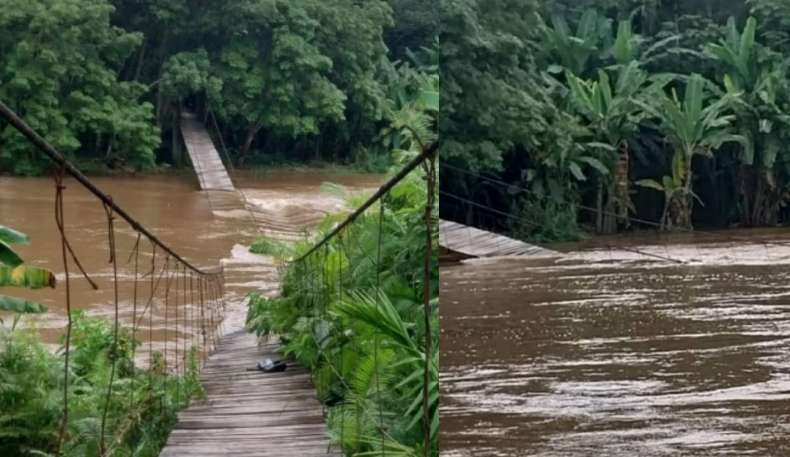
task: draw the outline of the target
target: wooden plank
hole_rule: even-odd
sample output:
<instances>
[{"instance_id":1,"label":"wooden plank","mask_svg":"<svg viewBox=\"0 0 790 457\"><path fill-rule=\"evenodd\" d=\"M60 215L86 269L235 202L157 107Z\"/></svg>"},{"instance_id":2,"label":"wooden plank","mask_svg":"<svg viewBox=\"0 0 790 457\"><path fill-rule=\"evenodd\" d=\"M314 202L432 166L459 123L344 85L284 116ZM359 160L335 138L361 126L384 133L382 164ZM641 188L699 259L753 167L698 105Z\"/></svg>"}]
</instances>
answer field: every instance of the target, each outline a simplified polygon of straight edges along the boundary
<instances>
[{"instance_id":1,"label":"wooden plank","mask_svg":"<svg viewBox=\"0 0 790 457\"><path fill-rule=\"evenodd\" d=\"M469 257L527 256L538 257L555 257L560 255L558 252L532 245L497 234L449 221L440 220L440 246L449 251Z\"/></svg>"},{"instance_id":2,"label":"wooden plank","mask_svg":"<svg viewBox=\"0 0 790 457\"><path fill-rule=\"evenodd\" d=\"M206 457L233 456L245 457L256 456L340 456L339 450L331 448L322 405L317 398L306 369L291 363L285 372L268 374L247 370L254 367L261 358L275 356L279 347L275 344L259 345L255 336L239 330L224 336L206 364L200 378L206 390L206 398L195 402L179 414L178 422L161 454L162 457L190 456Z\"/></svg>"}]
</instances>

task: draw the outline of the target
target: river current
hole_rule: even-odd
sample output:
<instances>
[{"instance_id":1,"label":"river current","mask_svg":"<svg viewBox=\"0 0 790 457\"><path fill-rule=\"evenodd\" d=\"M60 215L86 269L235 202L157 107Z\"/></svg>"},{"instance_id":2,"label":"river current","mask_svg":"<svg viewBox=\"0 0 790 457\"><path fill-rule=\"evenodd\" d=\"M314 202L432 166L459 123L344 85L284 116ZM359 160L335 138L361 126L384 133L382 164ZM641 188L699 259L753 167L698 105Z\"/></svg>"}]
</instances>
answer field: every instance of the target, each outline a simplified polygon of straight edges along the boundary
<instances>
[{"instance_id":1,"label":"river current","mask_svg":"<svg viewBox=\"0 0 790 457\"><path fill-rule=\"evenodd\" d=\"M441 313L441 453L442 457L535 456L545 457L722 456L790 456L790 234L779 231L742 231L658 239L650 236L602 240L564 247L557 257L471 260L441 266Z\"/></svg>"}]
</instances>

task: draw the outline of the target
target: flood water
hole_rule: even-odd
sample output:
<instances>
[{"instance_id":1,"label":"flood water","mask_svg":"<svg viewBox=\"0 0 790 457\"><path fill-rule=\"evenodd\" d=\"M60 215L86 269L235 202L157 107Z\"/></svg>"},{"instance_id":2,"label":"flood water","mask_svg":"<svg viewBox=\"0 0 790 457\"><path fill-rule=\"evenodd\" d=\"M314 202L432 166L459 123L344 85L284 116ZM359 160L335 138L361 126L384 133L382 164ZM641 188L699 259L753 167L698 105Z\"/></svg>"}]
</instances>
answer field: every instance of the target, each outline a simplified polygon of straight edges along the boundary
<instances>
[{"instance_id":1,"label":"flood water","mask_svg":"<svg viewBox=\"0 0 790 457\"><path fill-rule=\"evenodd\" d=\"M343 210L346 203L342 195L322 191L323 182L345 185L349 192L368 192L380 183L381 176L289 171L273 171L265 174L237 173L234 180L243 193L208 193L199 191L196 178L192 174L94 178L94 183L111 196L117 203L181 256L201 269L211 269L222 265L225 270L228 313L225 329L240 327L246 312L246 297L250 292L277 293L277 267L271 258L249 253L248 247L260 234L286 240L300 239L328 213ZM66 326L64 273L59 236L54 217L54 184L51 178L18 178L0 177L0 223L29 234L32 243L17 249L27 263L48 268L57 274L58 288L37 291L9 290L3 292L35 300L49 306L49 313L23 319L23 325L37 329L49 343L56 347ZM64 197L66 232L77 256L99 289L94 291L71 262L72 307L96 316L112 317L114 313L113 269L109 261L108 225L103 205L73 180L67 180ZM135 255L136 233L118 217L115 223L119 285L119 305L121 321L128 326L133 320L135 281L138 289L138 322L149 297L152 263L152 245L143 238ZM197 308L196 299L187 290L189 275L177 274L174 270L169 312L163 309L162 287L158 288L151 309L152 331L152 338L157 343L193 338L189 320ZM184 328L174 331L171 320L169 335L165 329L165 319L181 319ZM160 275L166 259L161 249L153 260ZM134 270L135 256L138 264L137 276Z\"/></svg>"},{"instance_id":2,"label":"flood water","mask_svg":"<svg viewBox=\"0 0 790 457\"><path fill-rule=\"evenodd\" d=\"M732 232L711 236L611 240L578 246L556 258L511 258L475 260L441 267L441 348L441 448L443 457L490 456L616 456L790 456L790 231L780 231ZM634 251L679 260L684 264L638 254Z\"/></svg>"}]
</instances>

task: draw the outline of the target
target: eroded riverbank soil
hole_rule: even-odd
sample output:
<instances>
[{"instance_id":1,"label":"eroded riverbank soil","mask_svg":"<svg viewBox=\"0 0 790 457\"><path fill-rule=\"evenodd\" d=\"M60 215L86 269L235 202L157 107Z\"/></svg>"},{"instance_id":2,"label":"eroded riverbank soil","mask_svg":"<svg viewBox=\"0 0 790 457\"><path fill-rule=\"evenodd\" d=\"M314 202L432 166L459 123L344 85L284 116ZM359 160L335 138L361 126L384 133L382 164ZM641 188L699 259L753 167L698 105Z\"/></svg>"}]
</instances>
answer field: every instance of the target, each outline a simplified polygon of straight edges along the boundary
<instances>
[{"instance_id":1,"label":"eroded riverbank soil","mask_svg":"<svg viewBox=\"0 0 790 457\"><path fill-rule=\"evenodd\" d=\"M443 266L441 273L441 384L441 456L532 456L781 456L790 455L790 232L764 231L667 240L599 241L555 259L490 259ZM685 262L680 264L638 254L633 249Z\"/></svg>"}]
</instances>

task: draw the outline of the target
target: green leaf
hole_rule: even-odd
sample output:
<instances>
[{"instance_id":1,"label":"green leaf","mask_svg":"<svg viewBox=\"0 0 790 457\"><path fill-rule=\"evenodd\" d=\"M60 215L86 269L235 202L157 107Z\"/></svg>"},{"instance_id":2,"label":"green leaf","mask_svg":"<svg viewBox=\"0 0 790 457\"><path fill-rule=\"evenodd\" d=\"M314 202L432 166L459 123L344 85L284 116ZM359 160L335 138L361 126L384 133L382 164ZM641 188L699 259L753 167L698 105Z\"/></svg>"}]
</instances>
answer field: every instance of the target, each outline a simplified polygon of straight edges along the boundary
<instances>
[{"instance_id":1,"label":"green leaf","mask_svg":"<svg viewBox=\"0 0 790 457\"><path fill-rule=\"evenodd\" d=\"M617 148L611 145L606 143L596 142L588 142L590 143L586 143L586 146L597 149L600 149L611 152L617 152Z\"/></svg>"},{"instance_id":2,"label":"green leaf","mask_svg":"<svg viewBox=\"0 0 790 457\"><path fill-rule=\"evenodd\" d=\"M422 90L420 94L419 100L424 109L435 112L440 112L440 95L438 91L428 90Z\"/></svg>"},{"instance_id":3,"label":"green leaf","mask_svg":"<svg viewBox=\"0 0 790 457\"><path fill-rule=\"evenodd\" d=\"M629 20L624 20L619 22L617 36L612 50L612 54L617 62L621 64L625 64L633 58L633 48L632 43L633 37L631 21Z\"/></svg>"},{"instance_id":4,"label":"green leaf","mask_svg":"<svg viewBox=\"0 0 790 457\"><path fill-rule=\"evenodd\" d=\"M739 57L741 61L741 65L748 71L748 63L750 59L755 42L757 23L756 19L753 17L749 17L741 37L739 52ZM748 73L746 73L742 76L749 77Z\"/></svg>"},{"instance_id":5,"label":"green leaf","mask_svg":"<svg viewBox=\"0 0 790 457\"><path fill-rule=\"evenodd\" d=\"M4 241L0 240L0 264L4 264L13 267L17 267L23 263L23 259Z\"/></svg>"},{"instance_id":6,"label":"green leaf","mask_svg":"<svg viewBox=\"0 0 790 457\"><path fill-rule=\"evenodd\" d=\"M639 180L634 183L641 187L653 189L664 193L666 189L663 185L652 179L642 179L644 180Z\"/></svg>"},{"instance_id":7,"label":"green leaf","mask_svg":"<svg viewBox=\"0 0 790 457\"><path fill-rule=\"evenodd\" d=\"M598 171L601 175L608 175L610 172L608 168L601 162L597 159L592 157L585 156L578 158L578 161L586 163Z\"/></svg>"},{"instance_id":8,"label":"green leaf","mask_svg":"<svg viewBox=\"0 0 790 457\"><path fill-rule=\"evenodd\" d=\"M582 181L586 181L586 178L584 174L578 164L574 163L570 163L569 168L570 171L577 180Z\"/></svg>"},{"instance_id":9,"label":"green leaf","mask_svg":"<svg viewBox=\"0 0 790 457\"><path fill-rule=\"evenodd\" d=\"M38 314L47 312L47 307L43 305L19 298L0 295L0 311L13 312L23 314Z\"/></svg>"},{"instance_id":10,"label":"green leaf","mask_svg":"<svg viewBox=\"0 0 790 457\"><path fill-rule=\"evenodd\" d=\"M29 237L25 234L5 226L0 225L0 240L10 245L17 244L29 244Z\"/></svg>"}]
</instances>

